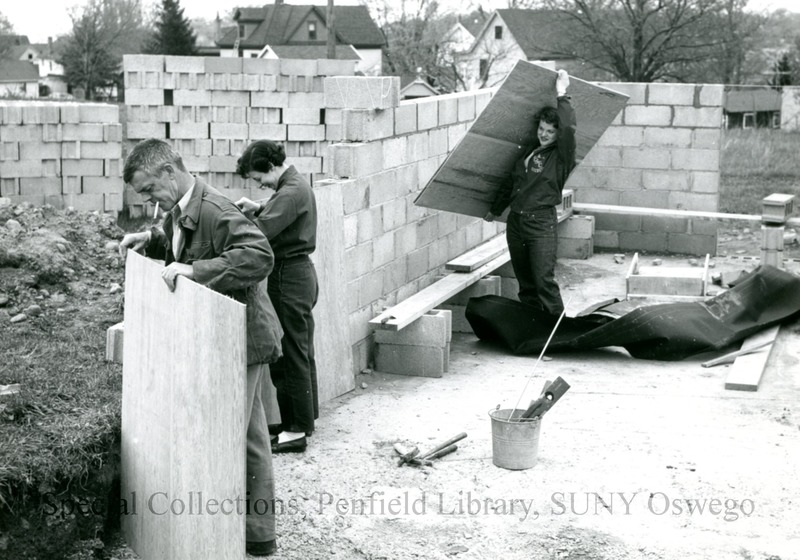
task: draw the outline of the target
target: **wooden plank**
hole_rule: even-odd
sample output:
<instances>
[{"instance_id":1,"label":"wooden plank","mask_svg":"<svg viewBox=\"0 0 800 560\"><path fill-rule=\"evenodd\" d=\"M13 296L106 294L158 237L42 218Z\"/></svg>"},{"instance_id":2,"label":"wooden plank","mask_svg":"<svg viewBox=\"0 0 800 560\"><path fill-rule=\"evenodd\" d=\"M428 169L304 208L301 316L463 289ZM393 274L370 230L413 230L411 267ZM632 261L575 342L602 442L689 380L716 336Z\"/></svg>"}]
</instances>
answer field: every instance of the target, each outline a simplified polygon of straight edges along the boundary
<instances>
[{"instance_id":1,"label":"wooden plank","mask_svg":"<svg viewBox=\"0 0 800 560\"><path fill-rule=\"evenodd\" d=\"M448 275L398 304L386 310L368 322L374 327L389 330L400 330L427 312L509 261L511 256L506 250L500 255L479 268L471 272L455 272Z\"/></svg>"},{"instance_id":2,"label":"wooden plank","mask_svg":"<svg viewBox=\"0 0 800 560\"><path fill-rule=\"evenodd\" d=\"M482 218L488 211L496 195L497 190L510 176L514 164L534 141L536 134L533 125L534 115L545 106L556 106L555 82L556 72L528 62L520 60L459 143L448 156L415 201L418 205ZM628 96L572 77L568 92L577 114L578 128L576 134L577 160L579 163L626 104Z\"/></svg>"},{"instance_id":3,"label":"wooden plank","mask_svg":"<svg viewBox=\"0 0 800 560\"><path fill-rule=\"evenodd\" d=\"M762 349L748 354L737 356L726 377L725 390L757 391L770 354L781 325L776 325L753 335L747 338L742 345L742 349L763 345Z\"/></svg>"},{"instance_id":4,"label":"wooden plank","mask_svg":"<svg viewBox=\"0 0 800 560\"><path fill-rule=\"evenodd\" d=\"M445 264L445 269L460 272L471 272L497 257L503 252L508 250L507 240L505 234L501 234L480 245Z\"/></svg>"},{"instance_id":5,"label":"wooden plank","mask_svg":"<svg viewBox=\"0 0 800 560\"><path fill-rule=\"evenodd\" d=\"M616 214L623 215L649 215L673 218L697 218L761 222L761 216L754 215L721 213L717 212L697 211L668 209L658 208L636 207L621 206L587 203L576 203L572 204L574 212L583 213ZM796 225L800 225L800 220L799 218Z\"/></svg>"},{"instance_id":6,"label":"wooden plank","mask_svg":"<svg viewBox=\"0 0 800 560\"><path fill-rule=\"evenodd\" d=\"M346 294L342 287L346 285L346 274L344 264L344 223L341 184L337 182L320 182L313 188L317 209L317 248L311 256L317 273L319 288L319 299L313 311L315 322L315 356L317 368L319 401L324 402L355 389L355 377L353 369L353 353L348 337L348 329L342 327L342 319L348 316Z\"/></svg>"},{"instance_id":7,"label":"wooden plank","mask_svg":"<svg viewBox=\"0 0 800 560\"><path fill-rule=\"evenodd\" d=\"M176 290L170 293L160 275L162 266L129 250L126 264L123 373L121 469L123 506L122 525L126 540L140 558L151 560L194 560L198 558L244 558L245 516L234 507L230 515L210 515L203 509L209 500L245 499L245 455L246 327L245 306L182 277L178 279Z\"/></svg>"}]
</instances>

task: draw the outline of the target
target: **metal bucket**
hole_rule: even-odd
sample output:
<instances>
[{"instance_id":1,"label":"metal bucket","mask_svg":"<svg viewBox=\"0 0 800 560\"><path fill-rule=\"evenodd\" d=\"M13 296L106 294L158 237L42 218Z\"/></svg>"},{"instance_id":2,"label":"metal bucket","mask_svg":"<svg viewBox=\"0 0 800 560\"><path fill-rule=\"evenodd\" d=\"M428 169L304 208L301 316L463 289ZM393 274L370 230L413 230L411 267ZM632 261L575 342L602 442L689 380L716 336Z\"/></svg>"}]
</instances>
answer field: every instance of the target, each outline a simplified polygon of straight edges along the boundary
<instances>
[{"instance_id":1,"label":"metal bucket","mask_svg":"<svg viewBox=\"0 0 800 560\"><path fill-rule=\"evenodd\" d=\"M493 465L510 470L521 470L533 467L537 461L541 419L521 422L517 420L526 410L520 409L513 409L513 415L511 409L489 410L489 415L491 419L492 435Z\"/></svg>"}]
</instances>

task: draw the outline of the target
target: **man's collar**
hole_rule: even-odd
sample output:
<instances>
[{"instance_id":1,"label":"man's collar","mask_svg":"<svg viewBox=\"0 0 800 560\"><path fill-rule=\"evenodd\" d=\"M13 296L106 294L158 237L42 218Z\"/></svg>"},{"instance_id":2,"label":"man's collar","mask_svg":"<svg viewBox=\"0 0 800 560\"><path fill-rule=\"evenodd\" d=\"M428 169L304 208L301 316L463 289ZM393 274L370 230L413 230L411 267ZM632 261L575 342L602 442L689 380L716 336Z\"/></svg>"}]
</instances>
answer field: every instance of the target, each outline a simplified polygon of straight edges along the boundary
<instances>
[{"instance_id":1,"label":"man's collar","mask_svg":"<svg viewBox=\"0 0 800 560\"><path fill-rule=\"evenodd\" d=\"M199 220L200 205L201 203L204 189L203 184L193 176L193 184L180 200L177 205L180 209L181 213L181 217L179 221L181 226L187 229L194 230Z\"/></svg>"}]
</instances>

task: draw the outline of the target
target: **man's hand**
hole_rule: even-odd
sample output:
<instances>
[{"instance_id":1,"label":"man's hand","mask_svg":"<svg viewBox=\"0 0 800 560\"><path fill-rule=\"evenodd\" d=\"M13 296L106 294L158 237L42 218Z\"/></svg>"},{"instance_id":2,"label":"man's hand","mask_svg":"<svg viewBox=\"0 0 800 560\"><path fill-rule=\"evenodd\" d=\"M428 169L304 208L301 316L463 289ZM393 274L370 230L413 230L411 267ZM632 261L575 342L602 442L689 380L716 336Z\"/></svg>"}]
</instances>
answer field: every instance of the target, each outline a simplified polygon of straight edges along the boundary
<instances>
[{"instance_id":1,"label":"man's hand","mask_svg":"<svg viewBox=\"0 0 800 560\"><path fill-rule=\"evenodd\" d=\"M569 76L566 70L562 69L557 70L556 88L558 97L565 96L570 83Z\"/></svg>"},{"instance_id":2,"label":"man's hand","mask_svg":"<svg viewBox=\"0 0 800 560\"><path fill-rule=\"evenodd\" d=\"M495 220L496 216L490 211L488 212L487 212L483 219L488 222L491 222Z\"/></svg>"},{"instance_id":3,"label":"man's hand","mask_svg":"<svg viewBox=\"0 0 800 560\"><path fill-rule=\"evenodd\" d=\"M190 279L193 279L193 265L185 264L174 262L162 269L162 278L167 285L170 291L174 291L176 284L177 276L184 276Z\"/></svg>"},{"instance_id":4,"label":"man's hand","mask_svg":"<svg viewBox=\"0 0 800 560\"><path fill-rule=\"evenodd\" d=\"M132 249L138 253L142 253L145 247L149 243L151 236L151 232L147 231L146 232L142 232L125 235L119 246L119 252L122 257L125 257L128 249Z\"/></svg>"},{"instance_id":5,"label":"man's hand","mask_svg":"<svg viewBox=\"0 0 800 560\"><path fill-rule=\"evenodd\" d=\"M247 218L252 219L257 211L260 209L260 204L249 199L245 197L241 197L235 204L245 215Z\"/></svg>"}]
</instances>

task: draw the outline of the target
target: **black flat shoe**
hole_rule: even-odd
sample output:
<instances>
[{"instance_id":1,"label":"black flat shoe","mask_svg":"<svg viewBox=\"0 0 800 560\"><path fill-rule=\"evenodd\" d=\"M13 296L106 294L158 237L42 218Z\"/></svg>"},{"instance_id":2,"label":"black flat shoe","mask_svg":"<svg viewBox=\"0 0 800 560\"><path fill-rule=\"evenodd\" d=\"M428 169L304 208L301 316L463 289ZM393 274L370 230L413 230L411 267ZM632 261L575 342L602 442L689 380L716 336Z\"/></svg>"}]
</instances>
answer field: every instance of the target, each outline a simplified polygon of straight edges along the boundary
<instances>
[{"instance_id":1,"label":"black flat shoe","mask_svg":"<svg viewBox=\"0 0 800 560\"><path fill-rule=\"evenodd\" d=\"M277 549L276 539L270 541L256 542L246 542L246 553L253 556L257 556L261 557L273 555Z\"/></svg>"},{"instance_id":2,"label":"black flat shoe","mask_svg":"<svg viewBox=\"0 0 800 560\"><path fill-rule=\"evenodd\" d=\"M285 453L297 453L304 452L307 447L307 441L305 436L304 436L297 439L280 443L276 443L272 445L272 454Z\"/></svg>"}]
</instances>

